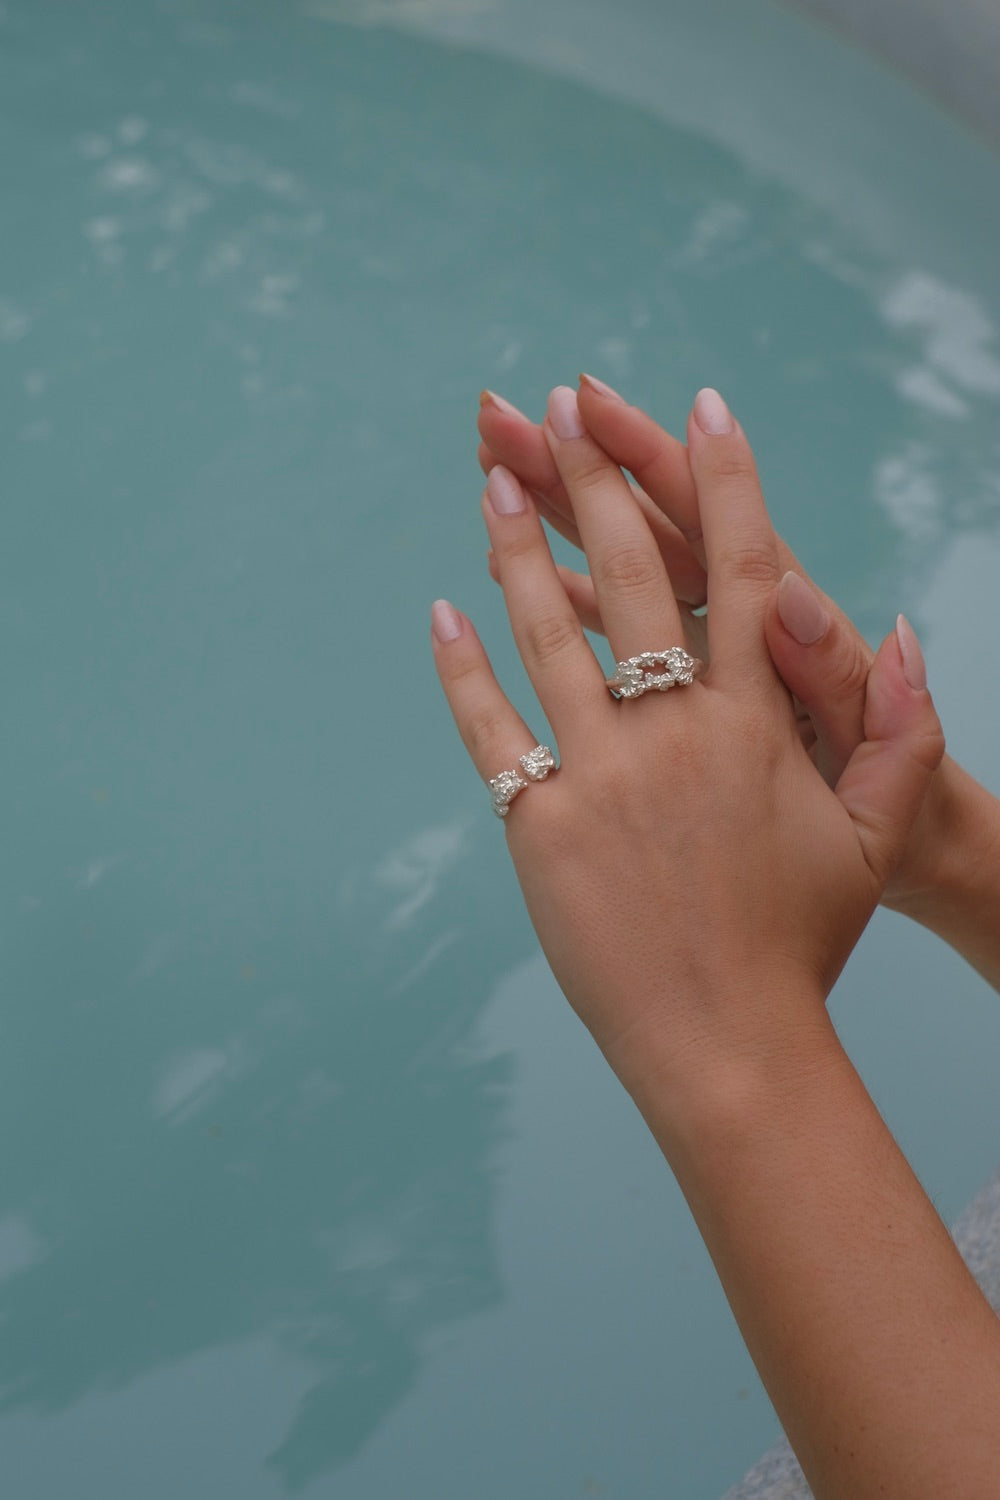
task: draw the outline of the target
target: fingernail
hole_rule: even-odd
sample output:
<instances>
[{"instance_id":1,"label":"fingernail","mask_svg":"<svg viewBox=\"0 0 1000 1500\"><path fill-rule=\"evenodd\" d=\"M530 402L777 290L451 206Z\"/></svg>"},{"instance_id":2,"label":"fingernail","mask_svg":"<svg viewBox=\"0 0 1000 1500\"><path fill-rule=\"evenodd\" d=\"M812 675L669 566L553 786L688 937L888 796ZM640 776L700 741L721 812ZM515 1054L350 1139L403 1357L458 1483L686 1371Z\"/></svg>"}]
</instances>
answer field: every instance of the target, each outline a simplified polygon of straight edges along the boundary
<instances>
[{"instance_id":1,"label":"fingernail","mask_svg":"<svg viewBox=\"0 0 1000 1500\"><path fill-rule=\"evenodd\" d=\"M439 642L444 643L457 639L462 630L461 617L456 609L446 600L440 599L432 604L431 612L432 632Z\"/></svg>"},{"instance_id":2,"label":"fingernail","mask_svg":"<svg viewBox=\"0 0 1000 1500\"><path fill-rule=\"evenodd\" d=\"M518 409L502 397L488 389L483 389L480 393L479 399L480 409L492 403L500 411L507 414L520 415Z\"/></svg>"},{"instance_id":3,"label":"fingernail","mask_svg":"<svg viewBox=\"0 0 1000 1500\"><path fill-rule=\"evenodd\" d=\"M563 440L575 439L584 435L585 429L578 407L576 392L568 387L557 387L550 392L547 404L547 413L550 424L557 437Z\"/></svg>"},{"instance_id":4,"label":"fingernail","mask_svg":"<svg viewBox=\"0 0 1000 1500\"><path fill-rule=\"evenodd\" d=\"M829 618L815 594L799 575L789 571L781 579L778 590L777 602L779 616L786 629L798 643L805 645L814 644L822 638L829 626Z\"/></svg>"},{"instance_id":5,"label":"fingernail","mask_svg":"<svg viewBox=\"0 0 1000 1500\"><path fill-rule=\"evenodd\" d=\"M489 473L486 487L493 510L500 515L512 515L522 513L525 509L525 500L522 487L512 473L502 466L496 465Z\"/></svg>"},{"instance_id":6,"label":"fingernail","mask_svg":"<svg viewBox=\"0 0 1000 1500\"><path fill-rule=\"evenodd\" d=\"M623 397L606 383L586 373L581 373L579 377L580 382L601 396L626 405Z\"/></svg>"},{"instance_id":7,"label":"fingernail","mask_svg":"<svg viewBox=\"0 0 1000 1500\"><path fill-rule=\"evenodd\" d=\"M903 676L912 690L921 691L927 687L927 675L926 664L920 644L914 630L903 614L899 614L896 623L896 633L902 660Z\"/></svg>"},{"instance_id":8,"label":"fingernail","mask_svg":"<svg viewBox=\"0 0 1000 1500\"><path fill-rule=\"evenodd\" d=\"M699 391L695 399L693 413L696 422L703 432L709 435L721 435L733 432L735 424L728 407L719 392L711 388L705 388Z\"/></svg>"}]
</instances>

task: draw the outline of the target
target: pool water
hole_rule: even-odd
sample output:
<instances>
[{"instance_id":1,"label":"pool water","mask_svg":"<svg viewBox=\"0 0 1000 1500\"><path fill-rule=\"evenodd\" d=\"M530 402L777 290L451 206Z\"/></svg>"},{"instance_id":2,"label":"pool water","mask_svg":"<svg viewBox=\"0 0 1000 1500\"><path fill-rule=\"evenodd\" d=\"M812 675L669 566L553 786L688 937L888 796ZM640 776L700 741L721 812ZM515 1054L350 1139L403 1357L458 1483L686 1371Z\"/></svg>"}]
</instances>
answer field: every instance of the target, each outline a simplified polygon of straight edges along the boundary
<instances>
[{"instance_id":1,"label":"pool water","mask_svg":"<svg viewBox=\"0 0 1000 1500\"><path fill-rule=\"evenodd\" d=\"M910 88L782 7L732 0L306 0L6 0L0 7L0 363L4 485L0 647L5 688L0 1257L0 1441L8 1490L20 1500L209 1497L452 1500L601 1495L715 1500L777 1431L683 1202L631 1107L553 986L523 914L498 827L450 726L426 650L428 601L444 593L473 614L513 695L537 724L485 566L473 421L482 384L537 412L550 385L591 369L680 428L697 387L718 384L754 437L776 521L819 579L874 637L904 609L920 630L954 752L994 786L1000 718L993 662L1000 560L1000 160ZM854 1056L945 1215L955 1214L997 1163L1000 1005L955 957L889 915L877 919L838 989L833 1009Z\"/></svg>"}]
</instances>

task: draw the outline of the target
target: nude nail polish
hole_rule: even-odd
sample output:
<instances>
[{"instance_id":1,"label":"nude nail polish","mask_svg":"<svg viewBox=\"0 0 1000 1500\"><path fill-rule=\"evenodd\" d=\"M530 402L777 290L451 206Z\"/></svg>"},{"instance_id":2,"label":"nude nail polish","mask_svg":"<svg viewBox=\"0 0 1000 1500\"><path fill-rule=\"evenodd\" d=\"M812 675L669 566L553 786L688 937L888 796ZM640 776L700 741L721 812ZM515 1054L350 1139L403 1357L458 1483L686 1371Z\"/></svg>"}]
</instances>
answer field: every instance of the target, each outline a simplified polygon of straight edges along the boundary
<instances>
[{"instance_id":1,"label":"nude nail polish","mask_svg":"<svg viewBox=\"0 0 1000 1500\"><path fill-rule=\"evenodd\" d=\"M549 395L547 406L547 414L549 422L556 436L562 440L570 440L583 436L586 430L578 408L576 392L568 387L556 387Z\"/></svg>"},{"instance_id":2,"label":"nude nail polish","mask_svg":"<svg viewBox=\"0 0 1000 1500\"><path fill-rule=\"evenodd\" d=\"M923 691L927 685L927 673L925 659L917 636L904 615L898 614L896 625L896 633L902 660L903 676L913 691Z\"/></svg>"},{"instance_id":3,"label":"nude nail polish","mask_svg":"<svg viewBox=\"0 0 1000 1500\"><path fill-rule=\"evenodd\" d=\"M815 594L799 575L789 571L781 579L778 590L777 605L779 616L786 630L799 644L808 645L818 642L826 632L829 625L829 618Z\"/></svg>"},{"instance_id":4,"label":"nude nail polish","mask_svg":"<svg viewBox=\"0 0 1000 1500\"><path fill-rule=\"evenodd\" d=\"M522 513L525 509L525 499L523 489L514 475L501 465L496 465L489 473L486 487L492 509L498 514L507 516Z\"/></svg>"},{"instance_id":5,"label":"nude nail polish","mask_svg":"<svg viewBox=\"0 0 1000 1500\"><path fill-rule=\"evenodd\" d=\"M462 630L461 617L456 609L446 600L440 599L432 604L431 613L432 631L437 640L442 643L447 643L458 638Z\"/></svg>"},{"instance_id":6,"label":"nude nail polish","mask_svg":"<svg viewBox=\"0 0 1000 1500\"><path fill-rule=\"evenodd\" d=\"M696 395L693 411L694 419L703 432L709 435L722 435L731 433L736 429L730 410L719 392L711 388L704 388Z\"/></svg>"}]
</instances>

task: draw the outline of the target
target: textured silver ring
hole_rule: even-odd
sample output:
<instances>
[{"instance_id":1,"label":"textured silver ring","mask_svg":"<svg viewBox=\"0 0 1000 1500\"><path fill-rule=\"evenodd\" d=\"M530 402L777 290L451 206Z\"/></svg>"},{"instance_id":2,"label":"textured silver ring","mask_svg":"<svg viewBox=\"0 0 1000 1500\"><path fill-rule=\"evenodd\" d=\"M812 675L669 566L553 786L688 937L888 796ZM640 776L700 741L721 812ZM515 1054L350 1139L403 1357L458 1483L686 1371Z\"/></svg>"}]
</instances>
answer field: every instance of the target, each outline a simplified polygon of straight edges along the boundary
<instances>
[{"instance_id":1,"label":"textured silver ring","mask_svg":"<svg viewBox=\"0 0 1000 1500\"><path fill-rule=\"evenodd\" d=\"M616 698L629 699L636 698L651 690L666 691L676 686L689 686L703 669L703 663L680 647L673 646L658 652L646 652L617 663L614 675L606 680L606 685Z\"/></svg>"},{"instance_id":2,"label":"textured silver ring","mask_svg":"<svg viewBox=\"0 0 1000 1500\"><path fill-rule=\"evenodd\" d=\"M544 745L538 745L533 750L519 758L518 767L502 772L496 777L489 780L493 811L500 818L506 818L510 804L519 792L526 788L530 781L543 781L556 766L552 750Z\"/></svg>"}]
</instances>

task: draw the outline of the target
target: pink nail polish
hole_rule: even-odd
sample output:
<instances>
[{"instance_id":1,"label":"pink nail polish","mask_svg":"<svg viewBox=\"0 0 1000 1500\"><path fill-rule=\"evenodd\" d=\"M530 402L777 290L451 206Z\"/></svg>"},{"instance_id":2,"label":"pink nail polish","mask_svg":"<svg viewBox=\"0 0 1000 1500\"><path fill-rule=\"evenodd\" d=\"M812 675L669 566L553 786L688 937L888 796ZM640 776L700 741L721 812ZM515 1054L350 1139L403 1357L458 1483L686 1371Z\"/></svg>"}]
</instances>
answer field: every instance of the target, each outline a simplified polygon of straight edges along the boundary
<instances>
[{"instance_id":1,"label":"pink nail polish","mask_svg":"<svg viewBox=\"0 0 1000 1500\"><path fill-rule=\"evenodd\" d=\"M786 630L799 644L808 645L818 642L826 632L829 625L829 618L816 596L806 583L795 572L786 572L779 584L777 602L779 616Z\"/></svg>"},{"instance_id":2,"label":"pink nail polish","mask_svg":"<svg viewBox=\"0 0 1000 1500\"><path fill-rule=\"evenodd\" d=\"M525 498L521 485L512 473L501 465L496 465L489 473L486 487L492 509L499 515L512 515L522 513L525 509Z\"/></svg>"},{"instance_id":3,"label":"pink nail polish","mask_svg":"<svg viewBox=\"0 0 1000 1500\"><path fill-rule=\"evenodd\" d=\"M447 600L439 599L432 604L431 613L432 631L437 640L442 643L447 643L458 638L462 631L462 624L461 617L458 612Z\"/></svg>"},{"instance_id":4,"label":"pink nail polish","mask_svg":"<svg viewBox=\"0 0 1000 1500\"><path fill-rule=\"evenodd\" d=\"M586 431L578 408L576 392L568 387L556 387L549 395L547 406L548 420L557 437L563 440L571 440L583 436Z\"/></svg>"},{"instance_id":5,"label":"pink nail polish","mask_svg":"<svg viewBox=\"0 0 1000 1500\"><path fill-rule=\"evenodd\" d=\"M705 388L698 392L694 403L693 414L696 422L703 432L709 435L722 435L732 433L736 427L728 407L719 392L711 388Z\"/></svg>"},{"instance_id":6,"label":"pink nail polish","mask_svg":"<svg viewBox=\"0 0 1000 1500\"><path fill-rule=\"evenodd\" d=\"M580 382L598 394L606 398L622 404L626 404L623 397L608 384L586 373L580 373Z\"/></svg>"},{"instance_id":7,"label":"pink nail polish","mask_svg":"<svg viewBox=\"0 0 1000 1500\"><path fill-rule=\"evenodd\" d=\"M896 633L902 660L903 676L913 691L923 691L927 685L927 673L925 660L917 637L912 627L903 615L899 613L896 624Z\"/></svg>"}]
</instances>

